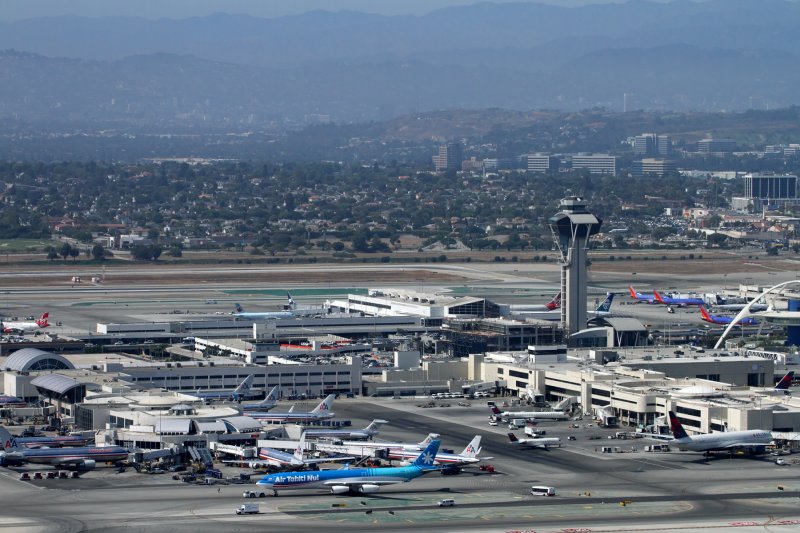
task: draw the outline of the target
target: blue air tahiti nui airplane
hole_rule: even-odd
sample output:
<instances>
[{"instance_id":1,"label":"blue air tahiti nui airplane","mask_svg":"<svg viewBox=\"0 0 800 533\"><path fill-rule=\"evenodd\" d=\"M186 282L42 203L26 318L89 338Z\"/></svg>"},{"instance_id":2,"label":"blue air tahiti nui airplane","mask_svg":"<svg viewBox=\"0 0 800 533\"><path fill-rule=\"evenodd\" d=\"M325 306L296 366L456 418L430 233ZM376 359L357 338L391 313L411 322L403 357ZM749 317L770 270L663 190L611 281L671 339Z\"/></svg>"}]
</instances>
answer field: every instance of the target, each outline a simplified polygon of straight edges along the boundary
<instances>
[{"instance_id":1,"label":"blue air tahiti nui airplane","mask_svg":"<svg viewBox=\"0 0 800 533\"><path fill-rule=\"evenodd\" d=\"M337 470L313 471L294 471L267 475L258 482L259 487L272 490L276 496L280 490L314 489L329 489L333 494L356 493L377 493L382 485L396 484L410 481L427 473L441 469L434 464L440 443L438 439L432 441L417 457L410 466L378 468L351 468L347 467Z\"/></svg>"}]
</instances>

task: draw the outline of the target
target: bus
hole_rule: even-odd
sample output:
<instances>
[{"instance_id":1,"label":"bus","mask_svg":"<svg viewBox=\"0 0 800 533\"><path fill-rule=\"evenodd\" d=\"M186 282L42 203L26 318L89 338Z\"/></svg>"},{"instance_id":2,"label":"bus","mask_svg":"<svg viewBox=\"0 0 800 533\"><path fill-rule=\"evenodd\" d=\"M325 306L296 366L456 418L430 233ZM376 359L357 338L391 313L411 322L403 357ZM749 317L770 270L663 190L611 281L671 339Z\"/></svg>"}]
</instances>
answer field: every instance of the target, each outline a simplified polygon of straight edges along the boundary
<instances>
[{"instance_id":1,"label":"bus","mask_svg":"<svg viewBox=\"0 0 800 533\"><path fill-rule=\"evenodd\" d=\"M554 487L546 486L532 486L529 492L533 495L544 496L556 496L556 490Z\"/></svg>"}]
</instances>

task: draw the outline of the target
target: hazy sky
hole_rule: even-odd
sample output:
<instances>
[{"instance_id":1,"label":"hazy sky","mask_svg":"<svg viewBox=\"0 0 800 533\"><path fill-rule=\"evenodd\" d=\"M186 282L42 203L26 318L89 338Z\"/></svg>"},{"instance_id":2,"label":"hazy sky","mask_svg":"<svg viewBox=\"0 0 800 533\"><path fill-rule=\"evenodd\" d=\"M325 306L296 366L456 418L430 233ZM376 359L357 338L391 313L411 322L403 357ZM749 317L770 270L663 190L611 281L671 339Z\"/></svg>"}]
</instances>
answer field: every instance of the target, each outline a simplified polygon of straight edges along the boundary
<instances>
[{"instance_id":1,"label":"hazy sky","mask_svg":"<svg viewBox=\"0 0 800 533\"><path fill-rule=\"evenodd\" d=\"M301 13L315 9L338 10L347 9L366 12L389 14L423 14L444 6L475 4L478 0L1 0L0 19L7 20L53 15L67 15L101 16L120 15L153 18L165 17L180 18L205 15L216 12L243 13L266 17L278 16ZM579 5L605 3L618 3L624 0L515 0L519 2L534 2L573 7Z\"/></svg>"}]
</instances>

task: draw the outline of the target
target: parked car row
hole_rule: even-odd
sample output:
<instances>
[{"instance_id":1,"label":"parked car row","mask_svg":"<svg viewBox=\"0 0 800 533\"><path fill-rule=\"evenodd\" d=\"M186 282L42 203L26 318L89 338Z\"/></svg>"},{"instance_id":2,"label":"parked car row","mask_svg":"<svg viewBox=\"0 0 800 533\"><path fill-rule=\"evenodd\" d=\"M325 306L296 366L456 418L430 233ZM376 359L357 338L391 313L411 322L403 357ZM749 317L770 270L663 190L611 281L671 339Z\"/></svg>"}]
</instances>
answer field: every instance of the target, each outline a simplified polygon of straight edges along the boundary
<instances>
[{"instance_id":1,"label":"parked car row","mask_svg":"<svg viewBox=\"0 0 800 533\"><path fill-rule=\"evenodd\" d=\"M52 471L41 472L39 471L31 473L25 472L20 473L19 479L23 481L29 481L33 479L39 480L44 479L62 479L71 478L75 479L80 477L80 473L76 471L68 472L70 471Z\"/></svg>"}]
</instances>

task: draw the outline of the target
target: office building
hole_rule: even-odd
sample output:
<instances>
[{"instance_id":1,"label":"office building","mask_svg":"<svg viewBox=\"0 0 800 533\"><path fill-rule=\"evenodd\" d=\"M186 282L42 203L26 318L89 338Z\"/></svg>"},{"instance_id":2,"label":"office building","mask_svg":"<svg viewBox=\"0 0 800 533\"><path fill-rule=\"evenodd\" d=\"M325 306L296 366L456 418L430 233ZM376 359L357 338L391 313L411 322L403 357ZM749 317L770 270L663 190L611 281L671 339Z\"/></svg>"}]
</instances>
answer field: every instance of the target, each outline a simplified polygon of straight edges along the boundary
<instances>
[{"instance_id":1,"label":"office building","mask_svg":"<svg viewBox=\"0 0 800 533\"><path fill-rule=\"evenodd\" d=\"M652 176L663 177L665 174L676 173L678 168L674 162L663 159L650 158L646 158L639 161L633 161L632 174L637 177Z\"/></svg>"},{"instance_id":2,"label":"office building","mask_svg":"<svg viewBox=\"0 0 800 533\"><path fill-rule=\"evenodd\" d=\"M526 167L529 172L534 172L545 173L558 170L559 166L559 158L546 154L527 154L526 159Z\"/></svg>"},{"instance_id":3,"label":"office building","mask_svg":"<svg viewBox=\"0 0 800 533\"><path fill-rule=\"evenodd\" d=\"M736 141L729 139L712 139L705 139L697 141L697 151L700 153L726 153L733 152L736 146Z\"/></svg>"},{"instance_id":4,"label":"office building","mask_svg":"<svg viewBox=\"0 0 800 533\"><path fill-rule=\"evenodd\" d=\"M463 149L461 143L449 143L439 147L439 151L437 155L433 156L433 163L436 171L455 170L460 170L463 157Z\"/></svg>"},{"instance_id":5,"label":"office building","mask_svg":"<svg viewBox=\"0 0 800 533\"><path fill-rule=\"evenodd\" d=\"M784 175L751 173L744 176L745 186L745 197L753 199L768 200L774 200L793 199L797 198L797 176L788 174Z\"/></svg>"},{"instance_id":6,"label":"office building","mask_svg":"<svg viewBox=\"0 0 800 533\"><path fill-rule=\"evenodd\" d=\"M661 135L653 133L646 133L634 137L634 153L638 155L647 156L668 156L671 152L671 138L667 135Z\"/></svg>"},{"instance_id":7,"label":"office building","mask_svg":"<svg viewBox=\"0 0 800 533\"><path fill-rule=\"evenodd\" d=\"M615 156L604 154L578 154L572 156L572 169L587 169L592 174L606 174L615 175L616 171L616 160Z\"/></svg>"}]
</instances>

